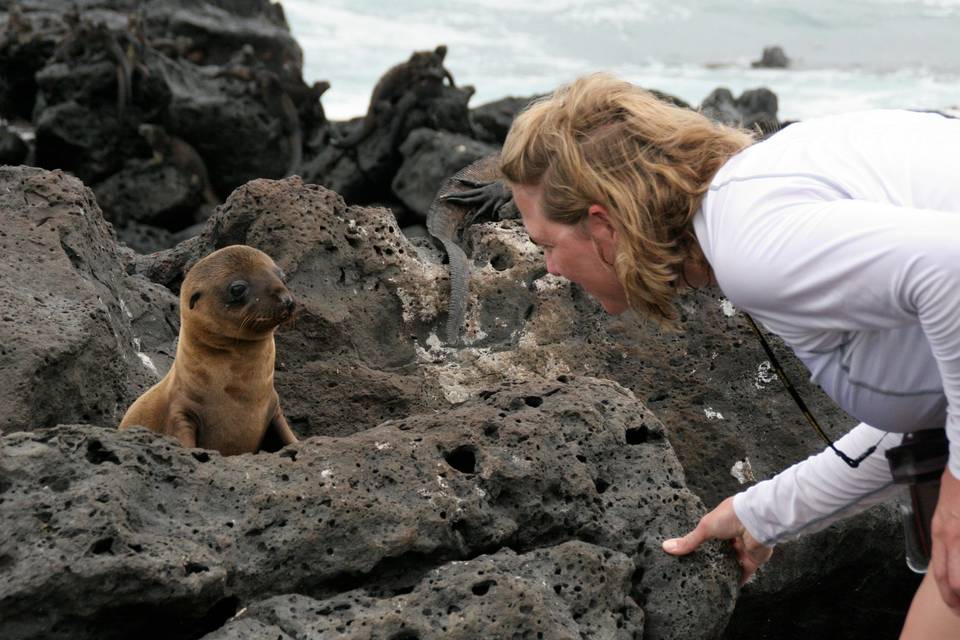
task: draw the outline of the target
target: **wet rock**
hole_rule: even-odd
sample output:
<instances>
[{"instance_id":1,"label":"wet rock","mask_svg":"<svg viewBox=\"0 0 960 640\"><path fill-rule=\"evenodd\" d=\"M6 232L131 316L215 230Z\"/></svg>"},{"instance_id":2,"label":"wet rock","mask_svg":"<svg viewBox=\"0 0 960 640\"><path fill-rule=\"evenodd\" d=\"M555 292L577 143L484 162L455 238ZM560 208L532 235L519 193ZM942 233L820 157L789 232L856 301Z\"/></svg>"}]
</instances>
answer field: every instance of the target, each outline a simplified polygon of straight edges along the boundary
<instances>
[{"instance_id":1,"label":"wet rock","mask_svg":"<svg viewBox=\"0 0 960 640\"><path fill-rule=\"evenodd\" d=\"M0 88L0 118L28 120L32 117L37 90L35 75L45 64L47 59L53 54L64 28L62 20L55 11L26 11L19 3L9 2L0 13Z\"/></svg>"},{"instance_id":2,"label":"wet rock","mask_svg":"<svg viewBox=\"0 0 960 640\"><path fill-rule=\"evenodd\" d=\"M290 33L281 4L266 0L221 0L198 2L172 0L168 2L151 2L145 7L144 18L148 35L156 38L179 39L185 43L183 56L195 64L223 66L245 45L251 45L256 58L276 73L283 74L295 69L298 75L303 63L302 50Z\"/></svg>"},{"instance_id":3,"label":"wet rock","mask_svg":"<svg viewBox=\"0 0 960 640\"><path fill-rule=\"evenodd\" d=\"M755 68L786 68L790 66L790 61L783 49L779 46L772 46L770 47L765 47L760 60L752 62L751 66Z\"/></svg>"},{"instance_id":4,"label":"wet rock","mask_svg":"<svg viewBox=\"0 0 960 640\"><path fill-rule=\"evenodd\" d=\"M393 193L408 207L418 215L421 222L426 219L427 213L442 183L450 176L479 158L498 152L498 148L459 134L451 134L428 129L418 129L411 133L400 149L405 161L394 177L392 184Z\"/></svg>"},{"instance_id":5,"label":"wet rock","mask_svg":"<svg viewBox=\"0 0 960 640\"><path fill-rule=\"evenodd\" d=\"M12 104L13 97L28 105L36 130L36 162L40 167L66 169L103 193L110 193L122 210L113 211L113 200L105 205L109 217L123 227L129 219L176 231L205 217L193 191L185 195L179 182L165 175L152 190L160 201L139 215L122 206L125 192L138 191L139 164L153 154L137 130L142 123L157 124L195 148L218 194L224 195L252 178L285 176L300 162L307 133L312 141L325 130L326 122L319 100L323 83L308 87L302 80L302 52L290 34L280 5L266 1L185 3L176 0L141 3L115 1L63 11L62 3L36 0L20 11L21 32L10 32L0 43L0 70L9 68L7 88L9 108L4 108L0 90L0 108L20 114L26 107ZM20 80L26 54L30 54L29 77ZM169 193L157 193L157 186L171 189Z\"/></svg>"},{"instance_id":6,"label":"wet rock","mask_svg":"<svg viewBox=\"0 0 960 640\"><path fill-rule=\"evenodd\" d=\"M196 217L204 201L203 191L192 177L171 163L159 164L151 161L131 160L120 170L94 187L97 200L108 220L117 226L125 227L132 221L174 232L196 223Z\"/></svg>"},{"instance_id":7,"label":"wet rock","mask_svg":"<svg viewBox=\"0 0 960 640\"><path fill-rule=\"evenodd\" d=\"M163 123L168 132L190 143L206 162L211 183L218 194L229 194L233 189L255 178L278 178L286 175L295 151L292 137L286 127L285 116L273 101L274 93L262 90L258 76L250 81L227 77L209 77L185 63L171 64L166 64L168 84L172 98Z\"/></svg>"},{"instance_id":8,"label":"wet rock","mask_svg":"<svg viewBox=\"0 0 960 640\"><path fill-rule=\"evenodd\" d=\"M72 82L75 77L84 77L91 87L103 85L111 86L116 77L114 66L106 61L80 71L63 64L46 67L37 74L41 96L36 119L36 161L38 166L50 169L62 169L71 172L87 184L97 183L121 168L124 159L138 143L118 115L115 104L115 97L110 99L112 104L83 104L70 98L56 103L43 96L44 88L61 80ZM115 90L108 95L115 96Z\"/></svg>"},{"instance_id":9,"label":"wet rock","mask_svg":"<svg viewBox=\"0 0 960 640\"><path fill-rule=\"evenodd\" d=\"M481 105L470 111L470 116L474 123L474 127L478 139L495 144L502 145L511 124L516 115L531 102L540 96L530 97L509 97Z\"/></svg>"},{"instance_id":10,"label":"wet rock","mask_svg":"<svg viewBox=\"0 0 960 640\"><path fill-rule=\"evenodd\" d=\"M369 597L385 600L419 592L430 602L433 576L491 567L493 578L518 569L521 576L495 585L474 579L465 588L483 590L493 604L465 609L479 618L504 609L550 569L549 588L529 592L529 603L555 594L539 608L562 602L560 629L578 614L581 628L615 628L617 618L645 611L646 638L716 638L733 604L737 568L731 557L712 545L697 557L680 563L656 550L661 537L692 525L703 506L681 486L684 478L656 419L626 391L611 383L589 379L500 384L454 411L395 419L345 438L311 438L274 453L223 458L214 452L184 449L173 440L138 428L127 432L77 425L3 437L0 510L7 525L0 546L5 575L0 606L10 638L196 637L197 631L216 628L243 607L270 594L300 594L319 600L357 597L346 592L363 588ZM465 565L449 564L506 547L515 551ZM437 595L436 603L451 601L460 591ZM301 638L280 622L263 620ZM576 585L592 584L586 593L577 593Z\"/></svg>"},{"instance_id":11,"label":"wet rock","mask_svg":"<svg viewBox=\"0 0 960 640\"><path fill-rule=\"evenodd\" d=\"M117 238L120 243L140 254L148 254L169 249L177 244L174 240L173 234L165 229L151 225L147 225L128 221L125 225L116 229Z\"/></svg>"}]
</instances>

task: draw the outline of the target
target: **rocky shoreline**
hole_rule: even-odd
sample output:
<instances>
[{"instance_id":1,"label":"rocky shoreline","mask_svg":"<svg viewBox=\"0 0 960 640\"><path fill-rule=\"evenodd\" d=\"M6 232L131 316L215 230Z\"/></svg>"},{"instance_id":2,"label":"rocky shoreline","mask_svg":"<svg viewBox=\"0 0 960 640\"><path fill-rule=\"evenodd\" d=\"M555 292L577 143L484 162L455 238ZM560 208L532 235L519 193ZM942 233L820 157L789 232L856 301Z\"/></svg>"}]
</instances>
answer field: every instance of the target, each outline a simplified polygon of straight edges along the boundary
<instances>
[{"instance_id":1,"label":"rocky shoreline","mask_svg":"<svg viewBox=\"0 0 960 640\"><path fill-rule=\"evenodd\" d=\"M685 298L682 334L666 334L634 318L610 318L576 287L547 273L516 219L481 220L462 231L473 274L462 345L442 343L450 278L443 253L422 227L439 184L462 167L498 149L512 118L531 98L510 98L473 108L438 50L400 62L375 89L380 98L363 119L328 122L321 107L325 83L304 83L301 54L279 6L266 0L83 2L77 12L54 0L0 1L0 116L13 124L0 130L1 167L0 368L5 411L0 417L0 627L5 638L500 638L894 638L916 582L903 565L900 524L885 506L777 550L774 561L743 589L736 588L737 565L721 545L679 561L659 552L659 541L691 527L708 505L820 448L784 391L764 374L765 357L742 318L712 291ZM301 309L296 321L278 333L276 385L299 443L276 452L224 458L145 431L115 431L125 408L167 370L176 348L179 285L189 265L214 249L238 242L263 249L283 268ZM699 106L711 118L776 131L776 94L763 88L735 97L721 87ZM838 433L851 422L817 390L803 383L801 390L823 423ZM795 381L806 378L799 363L787 361Z\"/></svg>"}]
</instances>

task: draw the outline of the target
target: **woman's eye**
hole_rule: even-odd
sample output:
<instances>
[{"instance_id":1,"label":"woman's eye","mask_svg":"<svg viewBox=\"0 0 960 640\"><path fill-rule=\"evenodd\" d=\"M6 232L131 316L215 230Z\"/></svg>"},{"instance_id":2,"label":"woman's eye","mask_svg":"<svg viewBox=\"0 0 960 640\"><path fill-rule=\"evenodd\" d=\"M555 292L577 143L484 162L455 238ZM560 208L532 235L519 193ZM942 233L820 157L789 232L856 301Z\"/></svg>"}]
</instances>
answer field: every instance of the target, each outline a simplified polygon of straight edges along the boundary
<instances>
[{"instance_id":1,"label":"woman's eye","mask_svg":"<svg viewBox=\"0 0 960 640\"><path fill-rule=\"evenodd\" d=\"M247 283L240 281L236 281L230 285L229 289L229 293L232 299L238 300L245 296L248 289Z\"/></svg>"}]
</instances>

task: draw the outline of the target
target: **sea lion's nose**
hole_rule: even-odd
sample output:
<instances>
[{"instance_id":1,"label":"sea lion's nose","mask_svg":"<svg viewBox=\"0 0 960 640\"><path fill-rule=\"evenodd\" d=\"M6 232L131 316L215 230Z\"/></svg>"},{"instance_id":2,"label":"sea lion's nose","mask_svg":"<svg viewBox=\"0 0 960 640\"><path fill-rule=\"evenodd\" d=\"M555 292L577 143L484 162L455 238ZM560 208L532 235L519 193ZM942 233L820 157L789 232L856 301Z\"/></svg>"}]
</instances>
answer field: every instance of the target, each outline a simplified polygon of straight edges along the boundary
<instances>
[{"instance_id":1,"label":"sea lion's nose","mask_svg":"<svg viewBox=\"0 0 960 640\"><path fill-rule=\"evenodd\" d=\"M292 311L296 305L296 304L292 296L289 293L285 293L280 296L280 301L283 307L288 311Z\"/></svg>"}]
</instances>

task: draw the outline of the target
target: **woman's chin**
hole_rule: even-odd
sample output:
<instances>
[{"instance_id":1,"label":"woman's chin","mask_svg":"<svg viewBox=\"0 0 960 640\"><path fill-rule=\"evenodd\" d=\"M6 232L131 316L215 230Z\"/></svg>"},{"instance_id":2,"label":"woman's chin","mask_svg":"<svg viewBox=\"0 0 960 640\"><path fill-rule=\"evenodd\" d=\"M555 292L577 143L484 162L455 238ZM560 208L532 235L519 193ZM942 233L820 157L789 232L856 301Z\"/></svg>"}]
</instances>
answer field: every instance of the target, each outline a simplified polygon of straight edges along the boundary
<instances>
[{"instance_id":1,"label":"woman's chin","mask_svg":"<svg viewBox=\"0 0 960 640\"><path fill-rule=\"evenodd\" d=\"M607 313L614 315L619 315L627 311L629 307L625 302L620 300L598 299L598 301Z\"/></svg>"}]
</instances>

